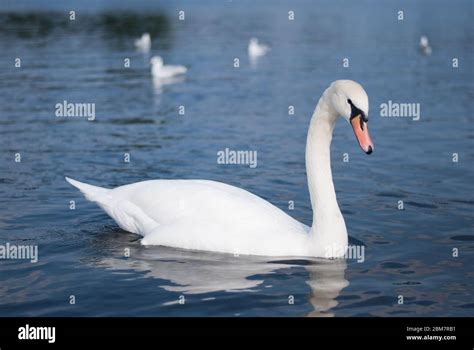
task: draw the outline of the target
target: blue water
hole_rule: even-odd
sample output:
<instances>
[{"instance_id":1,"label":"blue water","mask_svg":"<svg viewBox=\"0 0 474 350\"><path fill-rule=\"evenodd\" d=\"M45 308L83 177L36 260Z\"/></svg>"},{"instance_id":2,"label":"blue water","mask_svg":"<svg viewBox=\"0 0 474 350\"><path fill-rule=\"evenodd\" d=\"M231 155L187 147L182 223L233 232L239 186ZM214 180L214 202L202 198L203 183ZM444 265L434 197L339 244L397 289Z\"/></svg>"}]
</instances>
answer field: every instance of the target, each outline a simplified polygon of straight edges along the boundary
<instances>
[{"instance_id":1,"label":"blue water","mask_svg":"<svg viewBox=\"0 0 474 350\"><path fill-rule=\"evenodd\" d=\"M334 316L474 316L473 153L473 1L229 1L171 2L125 1L7 1L0 8L0 243L39 245L39 261L0 260L0 316ZM354 79L363 85L370 98L370 127L376 150L370 157L360 151L351 129L341 120L336 126L332 148L332 167L337 194L352 243L365 246L365 261L261 258L140 246L139 236L121 230L106 214L63 180L66 175L88 183L111 187L149 179L205 178L225 182L254 192L306 224L312 224L304 161L305 141L309 119L322 91L335 79ZM147 60L158 53L169 63L188 66L186 80L161 86L153 83ZM258 151L258 167L217 165L216 152L225 148ZM64 101L96 104L96 120L55 117L55 104ZM421 119L380 117L380 104L390 101L421 104ZM246 46L253 35L272 46L270 53L253 64L247 59ZM135 51L133 40L147 30L153 38L151 55ZM418 47L420 35L428 35L434 53L423 56ZM178 21L178 10L185 10L186 21ZM76 10L76 21L67 19L70 9ZM131 68L123 68L123 59L131 58ZM349 68L342 67L343 57L351 59ZM288 116L288 105L295 105L295 115ZM398 10L404 10L404 21L397 21ZM21 57L22 68L13 67L16 58ZM240 68L233 68L233 58L240 58ZM452 58L459 58L459 68L452 68ZM288 21L289 10L295 11L295 21ZM131 163L123 162L124 153L130 153ZM288 210L288 201L295 201L295 210ZM185 115L179 115L178 106L185 106ZM404 210L397 210L399 200L404 201ZM15 162L15 153L21 153L21 163ZM343 154L348 152L350 161L343 163ZM69 209L71 199L76 202L76 210ZM458 153L459 162L452 162L453 153ZM131 257L123 257L127 247Z\"/></svg>"}]
</instances>

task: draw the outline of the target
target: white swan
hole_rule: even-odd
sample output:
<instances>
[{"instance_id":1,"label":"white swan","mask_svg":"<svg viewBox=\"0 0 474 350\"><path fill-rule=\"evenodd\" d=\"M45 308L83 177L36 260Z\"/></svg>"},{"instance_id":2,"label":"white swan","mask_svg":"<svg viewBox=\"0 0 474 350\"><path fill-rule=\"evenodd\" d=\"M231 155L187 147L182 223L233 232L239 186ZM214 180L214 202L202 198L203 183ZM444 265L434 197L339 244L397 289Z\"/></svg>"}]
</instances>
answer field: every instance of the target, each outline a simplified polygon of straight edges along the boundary
<instances>
[{"instance_id":1,"label":"white swan","mask_svg":"<svg viewBox=\"0 0 474 350\"><path fill-rule=\"evenodd\" d=\"M149 33L145 33L138 39L136 39L134 43L136 48L144 52L148 52L150 50L151 46L151 38Z\"/></svg>"},{"instance_id":2,"label":"white swan","mask_svg":"<svg viewBox=\"0 0 474 350\"><path fill-rule=\"evenodd\" d=\"M333 258L344 256L348 241L345 223L337 202L332 179L330 160L330 147L333 129L337 119L340 115L350 122L361 147L368 155L373 151L373 145L367 129L368 98L364 90L358 83L348 80L340 80L332 83L319 100L310 123L306 147L306 167L313 214L313 225L309 227L297 221L275 206L246 190L215 181L199 180L150 180L109 189L89 185L67 178L66 180L81 191L88 200L95 202L123 229L143 236L142 245L160 245L186 249L201 250L248 255L279 256L309 256Z\"/></svg>"},{"instance_id":3,"label":"white swan","mask_svg":"<svg viewBox=\"0 0 474 350\"><path fill-rule=\"evenodd\" d=\"M270 50L269 46L264 44L260 44L257 38L251 38L248 47L248 53L251 58L256 58L262 56L263 56Z\"/></svg>"},{"instance_id":4,"label":"white swan","mask_svg":"<svg viewBox=\"0 0 474 350\"><path fill-rule=\"evenodd\" d=\"M172 78L176 76L184 74L187 72L187 68L183 66L177 65L164 65L163 59L159 56L155 56L150 59L151 66L151 70L152 74L155 79L167 79Z\"/></svg>"}]
</instances>

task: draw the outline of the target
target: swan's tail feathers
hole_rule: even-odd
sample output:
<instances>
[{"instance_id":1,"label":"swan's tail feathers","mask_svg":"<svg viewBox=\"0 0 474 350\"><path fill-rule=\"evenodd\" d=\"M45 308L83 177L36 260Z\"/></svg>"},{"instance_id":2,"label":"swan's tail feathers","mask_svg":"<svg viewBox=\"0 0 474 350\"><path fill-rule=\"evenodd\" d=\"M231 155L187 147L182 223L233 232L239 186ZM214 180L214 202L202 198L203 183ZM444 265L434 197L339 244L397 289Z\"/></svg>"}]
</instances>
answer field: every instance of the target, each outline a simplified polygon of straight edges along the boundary
<instances>
[{"instance_id":1,"label":"swan's tail feathers","mask_svg":"<svg viewBox=\"0 0 474 350\"><path fill-rule=\"evenodd\" d=\"M112 190L83 183L66 177L65 179L72 185L80 190L87 199L98 204L110 217L114 219L119 226L124 230L145 236L149 232L151 232L158 227L158 224L142 211L142 209L126 199L127 198L118 198L111 193Z\"/></svg>"},{"instance_id":2,"label":"swan's tail feathers","mask_svg":"<svg viewBox=\"0 0 474 350\"><path fill-rule=\"evenodd\" d=\"M79 189L89 201L97 202L101 202L101 199L111 190L109 189L108 189L83 183L72 179L67 177L65 177L66 181L70 183L73 186Z\"/></svg>"}]
</instances>

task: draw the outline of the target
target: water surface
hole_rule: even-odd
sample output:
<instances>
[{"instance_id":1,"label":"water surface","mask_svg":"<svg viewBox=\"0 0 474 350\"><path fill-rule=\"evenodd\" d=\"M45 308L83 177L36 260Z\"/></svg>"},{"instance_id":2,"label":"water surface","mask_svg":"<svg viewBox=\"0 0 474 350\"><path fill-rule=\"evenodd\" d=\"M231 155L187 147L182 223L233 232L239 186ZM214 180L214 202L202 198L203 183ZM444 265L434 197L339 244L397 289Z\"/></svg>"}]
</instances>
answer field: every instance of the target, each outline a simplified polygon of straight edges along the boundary
<instances>
[{"instance_id":1,"label":"water surface","mask_svg":"<svg viewBox=\"0 0 474 350\"><path fill-rule=\"evenodd\" d=\"M38 244L39 262L0 260L0 316L371 316L473 316L474 281L472 102L473 98L473 7L470 1L324 1L291 1L246 1L162 2L134 1L134 6L121 2L6 1L0 5L0 244ZM310 117L322 91L335 79L355 79L364 86L370 98L370 126L376 149L370 157L361 152L348 125L338 121L332 145L332 167L337 194L352 243L365 246L365 261L248 257L141 246L138 236L120 230L108 216L63 180L66 175L88 183L111 187L148 179L204 178L226 182L258 194L310 226L311 214L304 164L305 138ZM157 85L150 76L148 60L154 53L162 56L166 62L186 65L190 70L184 81ZM225 148L258 151L258 168L217 165L216 152ZM96 103L96 120L56 118L54 105L63 101ZM421 119L381 118L379 105L388 101L421 103ZM270 53L256 62L249 62L245 49L252 35L273 46ZM150 55L135 51L132 41L147 30L154 38ZM424 57L417 48L420 35L429 36L434 54ZM76 21L68 21L68 10L76 9ZM177 12L185 9L186 21L178 21ZM405 21L396 20L399 9L404 9ZM288 21L288 10L295 10L295 21ZM452 57L459 58L459 68L452 69ZM123 68L124 58L131 58L131 68ZM342 67L343 57L351 59L349 68ZM233 58L240 58L240 69L233 68ZM21 57L22 68L13 67L16 58ZM452 153L459 153L459 162L453 164ZM289 105L295 106L295 115L288 116ZM124 153L130 153L131 163L124 163ZM295 210L288 210L288 201L295 201ZM16 152L21 154L21 164L14 161ZM185 106L185 115L179 115L178 106ZM397 210L399 200L404 201L404 210ZM76 210L69 209L71 199L76 202ZM342 162L345 152L351 161ZM77 304L68 303L73 294Z\"/></svg>"}]
</instances>

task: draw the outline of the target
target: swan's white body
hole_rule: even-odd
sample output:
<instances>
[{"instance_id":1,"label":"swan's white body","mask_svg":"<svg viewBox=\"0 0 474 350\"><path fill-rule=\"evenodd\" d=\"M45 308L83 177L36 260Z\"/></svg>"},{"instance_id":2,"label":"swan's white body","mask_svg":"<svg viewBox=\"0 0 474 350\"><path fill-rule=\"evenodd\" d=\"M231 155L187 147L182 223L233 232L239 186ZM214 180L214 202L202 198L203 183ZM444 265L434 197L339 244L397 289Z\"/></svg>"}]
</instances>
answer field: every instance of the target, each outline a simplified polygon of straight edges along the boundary
<instances>
[{"instance_id":1,"label":"swan's white body","mask_svg":"<svg viewBox=\"0 0 474 350\"><path fill-rule=\"evenodd\" d=\"M146 52L150 51L151 45L151 38L149 33L144 33L140 38L135 40L135 47L139 50Z\"/></svg>"},{"instance_id":2,"label":"swan's white body","mask_svg":"<svg viewBox=\"0 0 474 350\"><path fill-rule=\"evenodd\" d=\"M162 58L158 56L153 56L150 61L151 65L151 70L152 74L155 79L169 79L181 75L185 74L187 72L187 68L183 66L179 65L164 65Z\"/></svg>"},{"instance_id":3,"label":"swan's white body","mask_svg":"<svg viewBox=\"0 0 474 350\"><path fill-rule=\"evenodd\" d=\"M308 236L309 228L295 220L273 205L252 193L236 187L214 181L200 180L150 180L123 186L110 190L99 189L95 194L93 189L68 178L71 184L77 187L86 194L87 198L99 204L117 223L122 229L145 236L141 242L146 245L159 245L198 250L214 251L237 254L264 255L308 255Z\"/></svg>"},{"instance_id":4,"label":"swan's white body","mask_svg":"<svg viewBox=\"0 0 474 350\"><path fill-rule=\"evenodd\" d=\"M114 189L106 189L89 185L67 178L71 184L81 190L87 198L102 207L117 223L123 229L143 236L142 243L146 245L160 245L188 249L212 251L246 255L339 257L345 254L348 242L346 227L336 199L332 178L330 162L330 146L333 128L338 116L349 114L347 107L338 105L346 102L348 92L352 92L350 98L368 113L368 101L365 92L357 83L350 81L337 81L328 88L319 101L310 123L306 148L306 163L309 189L313 208L313 226L309 227L297 221L275 206L263 199L243 189L218 182L203 180L151 180L118 187Z\"/></svg>"},{"instance_id":5,"label":"swan's white body","mask_svg":"<svg viewBox=\"0 0 474 350\"><path fill-rule=\"evenodd\" d=\"M254 58L258 57L263 56L270 50L270 47L264 44L260 44L257 38L251 38L248 47L248 52L249 56Z\"/></svg>"}]
</instances>

